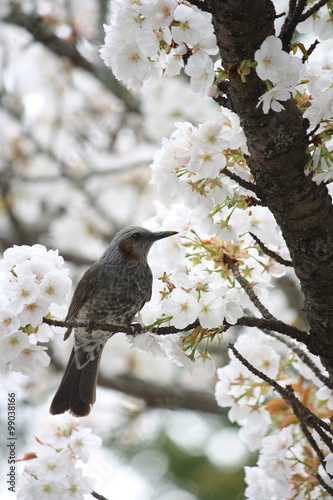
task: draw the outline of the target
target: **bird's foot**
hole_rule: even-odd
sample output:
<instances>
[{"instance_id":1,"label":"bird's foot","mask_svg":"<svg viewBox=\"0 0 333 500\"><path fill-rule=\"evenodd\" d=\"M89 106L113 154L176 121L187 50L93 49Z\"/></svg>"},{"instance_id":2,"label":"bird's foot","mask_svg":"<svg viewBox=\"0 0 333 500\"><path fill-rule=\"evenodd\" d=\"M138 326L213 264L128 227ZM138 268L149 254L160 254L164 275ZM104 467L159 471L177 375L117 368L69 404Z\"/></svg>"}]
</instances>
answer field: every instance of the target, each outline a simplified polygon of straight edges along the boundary
<instances>
[{"instance_id":1,"label":"bird's foot","mask_svg":"<svg viewBox=\"0 0 333 500\"><path fill-rule=\"evenodd\" d=\"M93 331L98 329L97 327L97 323L95 319L90 319L87 324L87 331L88 333L92 333Z\"/></svg>"},{"instance_id":2,"label":"bird's foot","mask_svg":"<svg viewBox=\"0 0 333 500\"><path fill-rule=\"evenodd\" d=\"M140 324L138 323L134 323L136 324L131 324L132 336L136 337L137 335L142 333L143 331L143 326Z\"/></svg>"}]
</instances>

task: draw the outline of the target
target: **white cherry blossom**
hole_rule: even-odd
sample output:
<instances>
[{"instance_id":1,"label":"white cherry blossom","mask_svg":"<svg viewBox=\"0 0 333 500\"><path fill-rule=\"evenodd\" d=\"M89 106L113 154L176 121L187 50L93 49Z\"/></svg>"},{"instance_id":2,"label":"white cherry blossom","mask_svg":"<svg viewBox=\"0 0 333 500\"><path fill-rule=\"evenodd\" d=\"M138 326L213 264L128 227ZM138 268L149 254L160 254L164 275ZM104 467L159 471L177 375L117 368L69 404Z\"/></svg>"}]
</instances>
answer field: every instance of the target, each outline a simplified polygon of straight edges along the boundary
<instances>
[{"instance_id":1,"label":"white cherry blossom","mask_svg":"<svg viewBox=\"0 0 333 500\"><path fill-rule=\"evenodd\" d=\"M23 472L19 473L19 477L17 499L22 500L29 500L33 498L43 498L52 500L62 498L66 499L83 500L85 496L94 490L94 481L89 477L83 474L78 458L88 461L90 450L99 447L102 439L91 433L91 428L80 428L78 422L69 422L65 425L57 425L53 434L44 432L42 436L38 435L33 451L36 457L25 461Z\"/></svg>"},{"instance_id":2,"label":"white cherry blossom","mask_svg":"<svg viewBox=\"0 0 333 500\"><path fill-rule=\"evenodd\" d=\"M32 375L38 367L45 367L49 365L50 361L49 356L45 353L46 347L35 345L30 343L28 346L21 350L19 354L15 358L11 360L11 365L13 370L21 373L24 375Z\"/></svg>"},{"instance_id":3,"label":"white cherry blossom","mask_svg":"<svg viewBox=\"0 0 333 500\"><path fill-rule=\"evenodd\" d=\"M280 101L286 101L290 99L291 95L290 91L286 88L284 84L278 84L273 87L262 95L259 99L257 107L262 105L264 114L267 114L271 109L276 112L281 112L284 108Z\"/></svg>"},{"instance_id":4,"label":"white cherry blossom","mask_svg":"<svg viewBox=\"0 0 333 500\"><path fill-rule=\"evenodd\" d=\"M92 433L92 429L87 427L82 429L74 429L71 434L68 440L69 445L85 464L88 460L92 450L101 446L102 441L99 437Z\"/></svg>"},{"instance_id":5,"label":"white cherry blossom","mask_svg":"<svg viewBox=\"0 0 333 500\"><path fill-rule=\"evenodd\" d=\"M196 92L201 92L203 95L206 94L213 83L214 79L213 63L210 57L205 54L201 55L193 55L189 58L185 68L185 73L191 77L191 85L192 89Z\"/></svg>"},{"instance_id":6,"label":"white cherry blossom","mask_svg":"<svg viewBox=\"0 0 333 500\"><path fill-rule=\"evenodd\" d=\"M221 297L217 297L214 292L209 292L207 293L203 293L199 301L199 307L198 318L202 327L207 328L212 328L222 326L224 317L223 305L223 301Z\"/></svg>"},{"instance_id":7,"label":"white cherry blossom","mask_svg":"<svg viewBox=\"0 0 333 500\"><path fill-rule=\"evenodd\" d=\"M165 316L172 316L171 322L175 327L180 329L185 327L194 322L197 317L198 303L195 297L192 293L188 293L181 289L175 288L170 294L169 299L162 301L161 305L162 311Z\"/></svg>"},{"instance_id":8,"label":"white cherry blossom","mask_svg":"<svg viewBox=\"0 0 333 500\"><path fill-rule=\"evenodd\" d=\"M16 357L17 357L19 353L30 345L29 339L27 335L21 331L17 331L17 332L6 335L0 337L0 359L5 363L12 361Z\"/></svg>"},{"instance_id":9,"label":"white cherry blossom","mask_svg":"<svg viewBox=\"0 0 333 500\"><path fill-rule=\"evenodd\" d=\"M265 39L261 45L260 49L257 50L254 55L255 61L257 62L256 71L257 74L261 80L268 80L275 84L280 81L289 64L289 54L282 50L282 43L280 39L273 35L271 35Z\"/></svg>"}]
</instances>

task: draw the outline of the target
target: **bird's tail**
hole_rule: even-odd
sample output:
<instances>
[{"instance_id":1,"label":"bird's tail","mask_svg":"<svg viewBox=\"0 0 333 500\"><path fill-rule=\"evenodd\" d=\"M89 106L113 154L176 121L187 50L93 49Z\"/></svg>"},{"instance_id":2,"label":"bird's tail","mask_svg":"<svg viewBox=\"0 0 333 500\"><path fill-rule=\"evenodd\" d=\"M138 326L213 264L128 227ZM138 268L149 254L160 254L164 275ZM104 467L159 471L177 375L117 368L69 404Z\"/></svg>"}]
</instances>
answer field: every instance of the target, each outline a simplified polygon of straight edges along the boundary
<instances>
[{"instance_id":1,"label":"bird's tail","mask_svg":"<svg viewBox=\"0 0 333 500\"><path fill-rule=\"evenodd\" d=\"M101 349L95 359L86 364L83 368L78 369L75 362L74 348L73 348L64 374L59 387L53 399L49 410L52 415L61 414L68 410L74 416L86 416L90 413L91 405L96 401L96 388L98 375L98 371L103 348Z\"/></svg>"}]
</instances>

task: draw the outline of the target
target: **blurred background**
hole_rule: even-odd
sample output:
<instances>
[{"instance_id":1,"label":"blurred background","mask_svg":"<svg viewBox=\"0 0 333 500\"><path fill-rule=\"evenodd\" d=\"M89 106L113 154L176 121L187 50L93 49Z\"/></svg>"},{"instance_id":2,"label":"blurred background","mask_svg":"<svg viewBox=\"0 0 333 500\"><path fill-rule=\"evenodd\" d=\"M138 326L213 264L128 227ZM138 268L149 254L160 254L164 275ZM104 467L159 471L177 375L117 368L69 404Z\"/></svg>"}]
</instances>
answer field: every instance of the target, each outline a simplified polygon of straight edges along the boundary
<instances>
[{"instance_id":1,"label":"blurred background","mask_svg":"<svg viewBox=\"0 0 333 500\"><path fill-rule=\"evenodd\" d=\"M155 215L156 194L150 184L152 155L161 147L162 138L171 135L176 121L200 122L217 117L218 107L212 100L193 93L186 77L166 78L148 92L132 94L117 81L99 57L98 50L104 39L103 23L110 23L110 2L103 0L1 0L0 7L0 252L13 245L32 245L36 243L60 250L75 284L87 267L100 256L117 230L129 224L138 224ZM256 458L238 438L237 431L227 420L226 410L217 406L214 396L215 377L209 377L198 368L192 375L168 360L157 360L147 354L140 354L130 349L124 335L117 334L106 346L101 367L101 382L93 411L84 423L103 439L103 447L94 453L84 471L96 480L95 490L109 499L144 500L242 500L244 496L243 465L255 463ZM1 399L6 405L7 391L16 391L19 406L17 416L20 458L34 447L34 435L54 430L66 416L50 417L47 410L69 354L70 346L62 343L62 334L56 331L47 351L52 359L51 365L29 378L14 372L4 376ZM226 342L213 349L212 356L217 367L227 361ZM13 498L2 484L2 498ZM2 411L0 425L6 425ZM280 291L275 301L281 301Z\"/></svg>"}]
</instances>

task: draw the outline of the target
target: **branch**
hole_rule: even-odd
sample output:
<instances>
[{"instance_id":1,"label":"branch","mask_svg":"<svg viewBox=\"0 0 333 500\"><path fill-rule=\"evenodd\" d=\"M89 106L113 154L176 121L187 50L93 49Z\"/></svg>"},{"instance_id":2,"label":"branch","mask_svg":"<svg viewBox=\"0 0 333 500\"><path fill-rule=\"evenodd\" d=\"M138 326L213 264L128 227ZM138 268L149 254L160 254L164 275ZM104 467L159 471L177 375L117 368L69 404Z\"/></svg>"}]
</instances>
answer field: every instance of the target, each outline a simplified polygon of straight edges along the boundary
<instances>
[{"instance_id":1,"label":"branch","mask_svg":"<svg viewBox=\"0 0 333 500\"><path fill-rule=\"evenodd\" d=\"M73 65L87 71L93 75L107 90L111 92L123 101L128 110L138 112L138 103L125 87L122 86L115 78L112 73L102 62L98 64L93 64L80 54L75 44L70 43L59 37L52 30L39 15L33 14L26 14L18 6L13 6L11 12L2 21L24 28L33 36L34 40L40 42L53 52L70 60Z\"/></svg>"},{"instance_id":2,"label":"branch","mask_svg":"<svg viewBox=\"0 0 333 500\"><path fill-rule=\"evenodd\" d=\"M331 436L333 435L333 431L329 425L324 421L320 419L306 406L297 398L291 385L284 387L280 386L276 381L272 379L256 368L243 357L235 347L233 344L229 344L229 347L233 352L238 360L255 375L275 389L292 409L299 422L305 426L309 426L315 430L320 436L331 452L333 452L333 445Z\"/></svg>"},{"instance_id":3,"label":"branch","mask_svg":"<svg viewBox=\"0 0 333 500\"><path fill-rule=\"evenodd\" d=\"M238 175L232 172L226 167L222 169L220 173L224 174L225 175L231 179L235 181L242 187L255 193L256 195L260 197L259 192L255 184L244 179L243 179ZM259 205L263 204L264 203L258 200L257 201Z\"/></svg>"},{"instance_id":4,"label":"branch","mask_svg":"<svg viewBox=\"0 0 333 500\"><path fill-rule=\"evenodd\" d=\"M108 500L107 498L100 494L94 491L90 493L92 494L91 495L98 500Z\"/></svg>"},{"instance_id":5,"label":"branch","mask_svg":"<svg viewBox=\"0 0 333 500\"><path fill-rule=\"evenodd\" d=\"M137 331L130 326L129 327L113 325L112 324L95 322L92 324L83 321L79 321L57 320L44 317L43 319L43 323L53 326L69 328L77 328L81 327L86 328L92 330L98 330L110 332L110 334L123 333L134 336L137 335ZM142 327L142 333L150 331L153 333L160 335L164 335L172 333L179 333L185 331L191 330L200 325L198 321L197 321L181 329L172 326L168 327L154 327L146 326Z\"/></svg>"},{"instance_id":6,"label":"branch","mask_svg":"<svg viewBox=\"0 0 333 500\"><path fill-rule=\"evenodd\" d=\"M289 385L285 387L280 386L276 381L269 377L259 370L254 367L251 363L242 356L233 344L229 344L229 347L245 367L255 375L273 387L292 408L297 418L300 418L307 425L311 424L318 432L317 425L320 429L322 428L331 435L333 435L333 431L329 425L324 421L320 419L306 406L296 397L293 388ZM333 453L333 444L331 440L329 442L325 442Z\"/></svg>"},{"instance_id":7,"label":"branch","mask_svg":"<svg viewBox=\"0 0 333 500\"><path fill-rule=\"evenodd\" d=\"M245 291L251 301L259 311L265 319L275 320L276 319L272 315L261 302L257 296L254 291L246 280L241 274L239 270L233 261L229 256L225 254L224 257L225 262L226 262L241 286Z\"/></svg>"},{"instance_id":8,"label":"branch","mask_svg":"<svg viewBox=\"0 0 333 500\"><path fill-rule=\"evenodd\" d=\"M298 0L289 0L289 8L288 15L291 15L294 11L296 7L297 1Z\"/></svg>"},{"instance_id":9,"label":"branch","mask_svg":"<svg viewBox=\"0 0 333 500\"><path fill-rule=\"evenodd\" d=\"M297 4L294 0L290 2L289 7L289 11L282 28L279 37L281 39L283 46L283 50L289 52L291 40L297 25L300 21L302 14L308 0L298 0Z\"/></svg>"},{"instance_id":10,"label":"branch","mask_svg":"<svg viewBox=\"0 0 333 500\"><path fill-rule=\"evenodd\" d=\"M124 172L134 169L140 166L144 163L151 163L153 155L156 150L156 146L151 146L151 149L145 148L144 152L137 151L129 154L124 157L115 159L114 155L110 155L110 163L112 163L112 167L101 170L93 170L91 164L88 164L90 171L86 173L82 174L75 173L74 175L69 175L70 168L68 167L66 163L62 162L63 169L66 173L66 177L73 182L81 185L88 180L95 177L104 177ZM51 182L60 178L56 175L44 175L34 176L20 175L20 179L24 182L31 182L35 183ZM41 152L49 156L56 161L59 162L59 160L52 151L41 146L36 140L36 139L25 131L26 135L31 139ZM12 112L7 107L6 111ZM22 120L23 119L17 116L18 120Z\"/></svg>"},{"instance_id":11,"label":"branch","mask_svg":"<svg viewBox=\"0 0 333 500\"><path fill-rule=\"evenodd\" d=\"M235 325L240 326L244 326L255 327L263 330L267 330L277 332L292 338L307 345L311 342L311 338L308 333L274 318L272 319L268 319L252 317L243 317L238 319Z\"/></svg>"},{"instance_id":12,"label":"branch","mask_svg":"<svg viewBox=\"0 0 333 500\"><path fill-rule=\"evenodd\" d=\"M305 12L305 13L300 16L300 18L299 22L302 22L307 19L313 14L319 10L322 7L327 4L330 0L321 0L319 1Z\"/></svg>"},{"instance_id":13,"label":"branch","mask_svg":"<svg viewBox=\"0 0 333 500\"><path fill-rule=\"evenodd\" d=\"M305 351L299 346L292 341L286 338L281 336L278 332L274 331L266 331L265 333L273 337L282 342L289 348L305 363L308 368L310 368L317 378L320 380L328 387L333 391L333 382L321 372L319 368L315 364Z\"/></svg>"},{"instance_id":14,"label":"branch","mask_svg":"<svg viewBox=\"0 0 333 500\"><path fill-rule=\"evenodd\" d=\"M255 235L251 232L249 233L253 239L254 239L264 253L276 260L279 264L286 266L291 267L293 266L292 262L283 258L279 255L273 251L267 248L263 242Z\"/></svg>"},{"instance_id":15,"label":"branch","mask_svg":"<svg viewBox=\"0 0 333 500\"><path fill-rule=\"evenodd\" d=\"M329 493L333 496L333 488L327 484L321 476L319 472L317 472L316 475L316 477L320 485Z\"/></svg>"},{"instance_id":16,"label":"branch","mask_svg":"<svg viewBox=\"0 0 333 500\"><path fill-rule=\"evenodd\" d=\"M316 47L319 43L319 40L316 39L310 46L308 50L307 48L306 55L303 55L302 60L303 63L307 60ZM320 126L319 123L318 125Z\"/></svg>"},{"instance_id":17,"label":"branch","mask_svg":"<svg viewBox=\"0 0 333 500\"><path fill-rule=\"evenodd\" d=\"M326 470L326 466L324 454L323 453L319 447L317 443L308 429L304 422L300 421L300 426L302 430L304 435L315 452L316 452L320 462L324 469L325 470ZM333 493L333 488L326 483L318 472L315 475L318 481L328 493Z\"/></svg>"},{"instance_id":18,"label":"branch","mask_svg":"<svg viewBox=\"0 0 333 500\"><path fill-rule=\"evenodd\" d=\"M92 259L83 255L79 255L75 253L70 251L62 250L59 247L59 253L62 257L66 263L71 263L76 265L77 266L84 266L88 267L92 265L92 264L96 261ZM53 249L55 248L49 245L46 245L48 251Z\"/></svg>"},{"instance_id":19,"label":"branch","mask_svg":"<svg viewBox=\"0 0 333 500\"><path fill-rule=\"evenodd\" d=\"M268 319L244 316L244 317L238 319L236 323L233 325L224 320L223 326L227 327L236 326L243 326L256 327L265 330L274 331L290 337L308 346L312 340L308 333L288 324L276 319ZM179 329L173 326L163 327L158 327L144 326L142 329L142 333L150 331L158 335L164 335L183 332L192 330L200 325L198 320L181 329ZM136 335L137 331L131 327L121 327L105 323L99 323L95 322L93 326L94 329L98 329L102 331L106 331L110 332L111 336L116 333L124 333L128 335ZM47 325L68 328L76 328L80 327L91 328L90 323L79 321L62 321L44 317L43 322Z\"/></svg>"}]
</instances>

